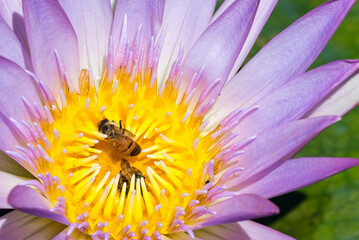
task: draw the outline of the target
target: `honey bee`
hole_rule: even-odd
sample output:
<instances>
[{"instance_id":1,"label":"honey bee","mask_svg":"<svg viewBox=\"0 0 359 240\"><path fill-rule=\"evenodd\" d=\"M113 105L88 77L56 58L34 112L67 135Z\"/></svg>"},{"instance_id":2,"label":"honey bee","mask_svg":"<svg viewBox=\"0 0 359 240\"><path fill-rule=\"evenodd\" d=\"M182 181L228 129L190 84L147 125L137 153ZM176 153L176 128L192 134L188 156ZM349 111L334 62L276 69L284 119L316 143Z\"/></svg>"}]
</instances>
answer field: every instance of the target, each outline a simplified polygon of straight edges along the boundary
<instances>
[{"instance_id":1,"label":"honey bee","mask_svg":"<svg viewBox=\"0 0 359 240\"><path fill-rule=\"evenodd\" d=\"M98 127L99 131L107 135L107 136L106 140L116 149L120 152L126 155L131 156L136 156L141 152L141 148L139 144L134 140L135 136L133 133L128 130L127 130L122 127L122 123L123 122L119 121L119 126L114 122L112 121L111 123L108 119L104 119L99 123Z\"/></svg>"},{"instance_id":2,"label":"honey bee","mask_svg":"<svg viewBox=\"0 0 359 240\"><path fill-rule=\"evenodd\" d=\"M124 183L126 183L126 196L127 196L130 186L131 179L134 174L135 176L135 180L142 178L145 178L140 170L130 165L130 164L127 159L122 158L121 163L121 168L120 177L118 185L118 188L121 190Z\"/></svg>"}]
</instances>

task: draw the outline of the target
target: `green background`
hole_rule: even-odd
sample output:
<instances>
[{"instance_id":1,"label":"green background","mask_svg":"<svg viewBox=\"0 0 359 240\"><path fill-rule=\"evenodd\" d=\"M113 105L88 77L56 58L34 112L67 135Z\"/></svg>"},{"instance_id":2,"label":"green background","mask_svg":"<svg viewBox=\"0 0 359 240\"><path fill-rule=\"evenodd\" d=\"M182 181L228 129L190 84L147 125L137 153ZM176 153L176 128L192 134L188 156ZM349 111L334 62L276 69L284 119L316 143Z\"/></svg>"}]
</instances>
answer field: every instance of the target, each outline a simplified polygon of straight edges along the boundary
<instances>
[{"instance_id":1,"label":"green background","mask_svg":"<svg viewBox=\"0 0 359 240\"><path fill-rule=\"evenodd\" d=\"M292 193L272 199L281 208L281 214L257 221L299 239L314 240L334 240L343 239L350 240L359 239L359 167L355 167L328 179ZM300 152L296 157L311 156L350 157L359 158L359 107L356 107L340 121L326 130ZM335 34L311 68L339 59L359 59L359 3L356 3L347 16ZM260 49L275 36L293 22L312 9L326 1L323 0L280 0L259 37L249 57L250 59Z\"/></svg>"}]
</instances>

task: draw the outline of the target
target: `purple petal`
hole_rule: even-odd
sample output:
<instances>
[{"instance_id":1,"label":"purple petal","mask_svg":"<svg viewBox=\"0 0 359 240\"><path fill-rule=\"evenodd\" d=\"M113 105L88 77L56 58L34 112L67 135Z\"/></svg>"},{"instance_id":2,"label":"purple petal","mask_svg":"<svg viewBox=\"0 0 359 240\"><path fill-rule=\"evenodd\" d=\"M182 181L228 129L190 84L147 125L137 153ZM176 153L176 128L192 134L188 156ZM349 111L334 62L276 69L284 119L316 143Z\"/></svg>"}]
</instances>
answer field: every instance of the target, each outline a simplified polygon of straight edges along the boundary
<instances>
[{"instance_id":1,"label":"purple petal","mask_svg":"<svg viewBox=\"0 0 359 240\"><path fill-rule=\"evenodd\" d=\"M247 239L256 240L265 240L269 239L282 240L293 240L295 239L275 230L268 227L252 221L243 221L236 223L232 224L232 226L238 224L240 228L241 228L245 231L249 238Z\"/></svg>"},{"instance_id":2,"label":"purple petal","mask_svg":"<svg viewBox=\"0 0 359 240\"><path fill-rule=\"evenodd\" d=\"M31 178L33 177L25 168L18 164L15 160L11 158L7 155L4 152L0 151L0 171L3 172L27 178Z\"/></svg>"},{"instance_id":3,"label":"purple petal","mask_svg":"<svg viewBox=\"0 0 359 240\"><path fill-rule=\"evenodd\" d=\"M199 238L197 237L193 238L186 233L184 232L178 232L174 233L166 235L161 235L161 240L203 240L205 239Z\"/></svg>"},{"instance_id":4,"label":"purple petal","mask_svg":"<svg viewBox=\"0 0 359 240\"><path fill-rule=\"evenodd\" d=\"M141 35L140 48L147 48L149 44L150 40L152 36L156 36L160 28L162 20L163 14L163 3L159 0L142 1L140 0L118 0L116 6L114 18L112 26L112 34L114 43L115 51L115 69L117 69L121 61L121 54L119 53L120 49L118 47L120 40L122 26L125 15L127 16L127 38L130 43L133 41L140 25L142 25Z\"/></svg>"},{"instance_id":5,"label":"purple petal","mask_svg":"<svg viewBox=\"0 0 359 240\"><path fill-rule=\"evenodd\" d=\"M23 6L26 30L28 38L33 65L35 72L39 78L47 84L59 101L60 78L60 74L55 56L55 49L57 50L63 61L67 71L76 88L78 86L79 64L79 60L77 40L75 32L71 25L71 24L65 13L57 1L49 1L23 0Z\"/></svg>"},{"instance_id":6,"label":"purple petal","mask_svg":"<svg viewBox=\"0 0 359 240\"><path fill-rule=\"evenodd\" d=\"M272 129L269 129L258 135L254 142L253 142L243 149L244 153L236 158L239 166L244 168L244 169L239 176L231 178L226 185L234 188L230 190L236 191L252 184L279 165L281 160L285 160L292 157L307 143L318 134L330 125L337 121L339 118L335 116L324 116L326 117L321 117L299 120L284 124Z\"/></svg>"},{"instance_id":7,"label":"purple petal","mask_svg":"<svg viewBox=\"0 0 359 240\"><path fill-rule=\"evenodd\" d=\"M0 55L16 63L25 69L26 68L31 70L32 68L31 61L30 57L28 53L19 41L15 34L14 33L5 21L0 17Z\"/></svg>"},{"instance_id":8,"label":"purple petal","mask_svg":"<svg viewBox=\"0 0 359 240\"><path fill-rule=\"evenodd\" d=\"M336 115L342 116L350 110L359 104L359 75L357 72L356 74L347 79L344 83L340 84L333 92L322 101L318 105L312 112L307 115L308 117L327 115L335 114Z\"/></svg>"},{"instance_id":9,"label":"purple petal","mask_svg":"<svg viewBox=\"0 0 359 240\"><path fill-rule=\"evenodd\" d=\"M266 240L270 239L281 240L294 240L294 239L286 235L272 229L263 225L256 223L252 221L240 221L242 222L235 223L212 226L201 229L194 230L195 238L191 238L187 233L182 232L178 232L167 235L161 235L161 240L211 240L226 239L255 240Z\"/></svg>"},{"instance_id":10,"label":"purple petal","mask_svg":"<svg viewBox=\"0 0 359 240\"><path fill-rule=\"evenodd\" d=\"M254 193L262 196L266 198L270 198L290 192L314 183L321 180L338 173L346 169L359 164L359 159L341 158L329 158L321 157L319 158L301 158L291 159L286 161L268 174L246 188L239 191L242 193Z\"/></svg>"},{"instance_id":11,"label":"purple petal","mask_svg":"<svg viewBox=\"0 0 359 240\"><path fill-rule=\"evenodd\" d=\"M237 73L239 68L242 64L246 58L248 54L252 48L259 34L262 30L269 17L272 12L278 1L279 0L269 0L265 1L260 1L255 16L252 26L243 46L239 55L236 61L228 78L229 79L230 79Z\"/></svg>"},{"instance_id":12,"label":"purple petal","mask_svg":"<svg viewBox=\"0 0 359 240\"><path fill-rule=\"evenodd\" d=\"M166 2L164 12L163 21L163 25L167 25L167 29L160 58L158 65L158 76L159 81L163 80L168 74L178 54L181 43L183 43L185 56L199 37L208 26L211 20L214 10L216 4L216 0L203 0L195 1L185 0L179 1L173 0Z\"/></svg>"},{"instance_id":13,"label":"purple petal","mask_svg":"<svg viewBox=\"0 0 359 240\"><path fill-rule=\"evenodd\" d=\"M38 217L31 215L15 210L5 215L0 218L0 233L1 239L35 239L50 239L57 234L62 231L65 227L63 224L55 222L49 219L43 218Z\"/></svg>"},{"instance_id":14,"label":"purple petal","mask_svg":"<svg viewBox=\"0 0 359 240\"><path fill-rule=\"evenodd\" d=\"M7 0L3 0L1 1L0 2L0 15L12 30L15 34L20 42L27 53L28 54L29 54L29 50L27 36L26 34L22 8L21 1Z\"/></svg>"},{"instance_id":15,"label":"purple petal","mask_svg":"<svg viewBox=\"0 0 359 240\"><path fill-rule=\"evenodd\" d=\"M235 130L236 131L240 132L243 138L260 132L268 127L274 127L287 122L295 120L300 118L315 106L328 96L328 94L356 71L359 69L359 61L344 61L346 60L333 62L310 71L291 81L285 84L279 89L268 95L255 104L259 106L258 110L247 117L241 122Z\"/></svg>"},{"instance_id":16,"label":"purple petal","mask_svg":"<svg viewBox=\"0 0 359 240\"><path fill-rule=\"evenodd\" d=\"M78 38L78 42L80 58L80 69L87 68L89 70L90 66L93 71L95 78L99 80L101 77L108 48L108 39L109 39L113 15L111 6L109 1L100 1L94 0L88 1L82 0L78 1L68 0L59 0L60 5L61 5L69 18Z\"/></svg>"},{"instance_id":17,"label":"purple petal","mask_svg":"<svg viewBox=\"0 0 359 240\"><path fill-rule=\"evenodd\" d=\"M266 240L270 239L279 240L294 240L293 238L270 228L252 221L241 221L241 222L212 226L197 230L193 231L197 239L215 240L219 239L230 239L253 240ZM174 239L180 239L184 240L187 239L189 240L191 238L183 233L181 235L182 238L177 238L174 233L170 236Z\"/></svg>"},{"instance_id":18,"label":"purple petal","mask_svg":"<svg viewBox=\"0 0 359 240\"><path fill-rule=\"evenodd\" d=\"M278 207L268 200L257 195L253 194L242 194L215 204L208 207L216 212L216 215L202 218L190 225L194 229L204 228L209 226L234 222L262 217L274 214L279 213Z\"/></svg>"},{"instance_id":19,"label":"purple petal","mask_svg":"<svg viewBox=\"0 0 359 240\"><path fill-rule=\"evenodd\" d=\"M37 103L41 103L34 85L32 81L20 66L7 59L0 57L0 121L0 128L1 132L0 137L0 149L4 151L12 149L18 144L17 135L9 129L11 125L8 119L11 117L18 120L22 120L31 121L23 100L20 98L23 96L31 102L36 101Z\"/></svg>"},{"instance_id":20,"label":"purple petal","mask_svg":"<svg viewBox=\"0 0 359 240\"><path fill-rule=\"evenodd\" d=\"M50 219L64 224L69 226L69 222L66 217L51 211L50 210L53 206L45 197L35 190L29 187L23 186L16 186L10 193L8 199L9 204L15 208L23 212L33 215ZM26 199L26 201L23 200Z\"/></svg>"},{"instance_id":21,"label":"purple petal","mask_svg":"<svg viewBox=\"0 0 359 240\"><path fill-rule=\"evenodd\" d=\"M234 2L236 1L234 0L224 0L224 1L220 6L215 13L212 18L212 22L216 20L219 16L221 16L226 9Z\"/></svg>"},{"instance_id":22,"label":"purple petal","mask_svg":"<svg viewBox=\"0 0 359 240\"><path fill-rule=\"evenodd\" d=\"M183 232L177 232L179 233L175 233L168 235L161 235L161 240L193 240L193 238L192 238L187 234ZM195 240L201 240L203 239L195 238Z\"/></svg>"},{"instance_id":23,"label":"purple petal","mask_svg":"<svg viewBox=\"0 0 359 240\"><path fill-rule=\"evenodd\" d=\"M180 87L180 96L184 91L192 77L203 65L204 67L204 71L200 80L197 86L193 86L198 90L197 95L197 99L199 96L199 92L202 90L212 82L220 78L221 80L217 87L213 90L208 99L216 98L223 86L244 43L252 24L257 7L257 1L253 0L235 1L220 17L207 28L189 52L185 59L181 70L184 72L183 80ZM192 97L194 102L197 100L196 97Z\"/></svg>"},{"instance_id":24,"label":"purple petal","mask_svg":"<svg viewBox=\"0 0 359 240\"><path fill-rule=\"evenodd\" d=\"M30 180L28 178L18 177L20 176L15 176L15 175L3 172L0 171L0 180L1 178L0 185L0 208L14 208L8 204L7 198L11 190L21 182L28 180Z\"/></svg>"},{"instance_id":25,"label":"purple petal","mask_svg":"<svg viewBox=\"0 0 359 240\"><path fill-rule=\"evenodd\" d=\"M239 107L244 106L249 106L279 87L285 82L298 76L304 72L312 63L320 53L335 31L353 4L355 0L341 0L337 1L331 1L320 6L307 14L298 20L282 32L270 42L247 64L243 68L223 89L221 95L213 108L213 112L219 112L219 115L225 116Z\"/></svg>"},{"instance_id":26,"label":"purple petal","mask_svg":"<svg viewBox=\"0 0 359 240\"><path fill-rule=\"evenodd\" d=\"M57 235L52 238L52 240L80 240L78 239L84 240L91 239L91 237L89 235L85 234L80 231L76 229L72 231L71 235L69 237L67 234L69 227L67 227L61 232Z\"/></svg>"}]
</instances>

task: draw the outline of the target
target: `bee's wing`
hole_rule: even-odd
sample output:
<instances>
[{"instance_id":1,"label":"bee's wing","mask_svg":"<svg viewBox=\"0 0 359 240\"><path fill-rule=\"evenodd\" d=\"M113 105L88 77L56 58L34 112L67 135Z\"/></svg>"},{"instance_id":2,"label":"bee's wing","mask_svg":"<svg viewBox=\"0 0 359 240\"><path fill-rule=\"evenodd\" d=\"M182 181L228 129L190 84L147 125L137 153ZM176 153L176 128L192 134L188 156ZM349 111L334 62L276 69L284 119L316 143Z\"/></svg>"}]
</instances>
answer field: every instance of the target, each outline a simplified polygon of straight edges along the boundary
<instances>
[{"instance_id":1,"label":"bee's wing","mask_svg":"<svg viewBox=\"0 0 359 240\"><path fill-rule=\"evenodd\" d=\"M130 131L125 129L121 129L124 131L124 135L125 135L131 138L135 138L137 136Z\"/></svg>"}]
</instances>

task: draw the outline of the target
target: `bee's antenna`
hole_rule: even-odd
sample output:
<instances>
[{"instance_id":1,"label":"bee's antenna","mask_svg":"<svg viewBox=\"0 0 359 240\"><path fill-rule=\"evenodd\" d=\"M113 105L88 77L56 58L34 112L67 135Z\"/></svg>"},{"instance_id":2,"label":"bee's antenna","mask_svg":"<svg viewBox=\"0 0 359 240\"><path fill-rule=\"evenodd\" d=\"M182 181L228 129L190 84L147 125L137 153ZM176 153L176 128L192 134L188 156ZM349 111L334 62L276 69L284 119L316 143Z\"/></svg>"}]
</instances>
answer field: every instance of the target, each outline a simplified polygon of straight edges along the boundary
<instances>
[{"instance_id":1,"label":"bee's antenna","mask_svg":"<svg viewBox=\"0 0 359 240\"><path fill-rule=\"evenodd\" d=\"M124 129L122 127L122 120L119 120L119 125L120 129Z\"/></svg>"}]
</instances>

